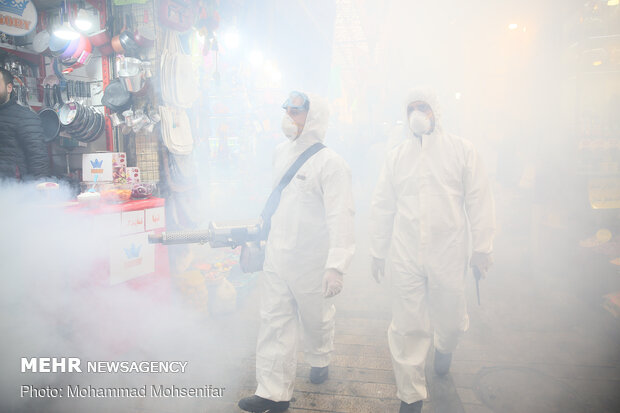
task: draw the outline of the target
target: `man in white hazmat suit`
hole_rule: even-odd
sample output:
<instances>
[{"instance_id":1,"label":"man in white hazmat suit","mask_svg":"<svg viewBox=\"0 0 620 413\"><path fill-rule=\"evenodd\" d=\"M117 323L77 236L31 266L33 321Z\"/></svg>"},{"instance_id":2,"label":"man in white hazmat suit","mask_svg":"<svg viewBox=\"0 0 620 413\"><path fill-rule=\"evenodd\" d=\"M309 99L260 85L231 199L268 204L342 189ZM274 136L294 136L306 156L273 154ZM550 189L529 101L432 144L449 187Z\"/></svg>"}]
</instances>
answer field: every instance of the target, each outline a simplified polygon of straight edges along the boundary
<instances>
[{"instance_id":1,"label":"man in white hazmat suit","mask_svg":"<svg viewBox=\"0 0 620 413\"><path fill-rule=\"evenodd\" d=\"M310 380L317 385L327 379L330 356L333 349L335 308L328 298L340 293L343 283L343 274L351 262L354 252L354 209L350 169L344 160L329 148L323 148L305 162L282 192L279 204L271 220L271 227L267 241L264 271L260 278L261 300L260 316L261 322L257 345L256 374L258 385L255 395L240 400L239 408L252 412L274 412L287 410L292 396L296 374L298 333L303 331L305 359L311 366ZM281 128L288 139L277 147L274 162L276 184L302 152L314 144L324 140L329 114L326 102L316 96L293 92L283 106L286 111Z\"/></svg>"},{"instance_id":2,"label":"man in white hazmat suit","mask_svg":"<svg viewBox=\"0 0 620 413\"><path fill-rule=\"evenodd\" d=\"M436 96L431 91L420 89L409 93L406 109L410 136L388 154L372 198L370 228L373 277L379 282L385 271L391 276L392 321L387 332L398 391L397 395L401 402L400 412L421 412L423 401L427 396L425 373L425 360L432 341L435 348L435 372L441 376L447 374L459 336L467 329L469 324L464 293L464 278L467 272L470 251L468 225L472 243L469 264L485 274L491 264L492 245L495 229L494 203L488 177L472 144L464 139L443 132Z\"/></svg>"}]
</instances>

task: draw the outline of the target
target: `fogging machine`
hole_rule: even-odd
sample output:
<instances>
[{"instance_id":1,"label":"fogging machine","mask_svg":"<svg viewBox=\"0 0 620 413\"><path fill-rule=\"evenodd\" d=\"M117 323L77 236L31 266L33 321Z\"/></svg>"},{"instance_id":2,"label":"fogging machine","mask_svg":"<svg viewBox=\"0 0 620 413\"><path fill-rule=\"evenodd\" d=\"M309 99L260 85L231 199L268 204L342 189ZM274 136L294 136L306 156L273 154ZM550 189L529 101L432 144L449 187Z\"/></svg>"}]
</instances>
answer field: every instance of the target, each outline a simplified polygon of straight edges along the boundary
<instances>
[{"instance_id":1,"label":"fogging machine","mask_svg":"<svg viewBox=\"0 0 620 413\"><path fill-rule=\"evenodd\" d=\"M265 239L264 234L263 227L260 220L254 220L226 221L213 221L209 223L208 229L202 229L182 231L168 231L157 234L149 234L148 238L150 243L160 243L166 245L196 243L202 244L207 243L213 248L222 248L226 247L235 248L249 242L259 242Z\"/></svg>"},{"instance_id":2,"label":"fogging machine","mask_svg":"<svg viewBox=\"0 0 620 413\"><path fill-rule=\"evenodd\" d=\"M149 235L149 243L161 243L167 245L193 243L207 243L213 248L236 247L251 243L259 245L266 240L270 230L271 218L279 205L281 194L303 164L311 157L325 147L322 143L318 142L304 150L286 172L278 184L272 191L261 214L261 219L237 221L211 221L208 229L164 232L160 234Z\"/></svg>"},{"instance_id":3,"label":"fogging machine","mask_svg":"<svg viewBox=\"0 0 620 413\"><path fill-rule=\"evenodd\" d=\"M242 246L240 257L240 265L243 272L254 272L262 270L265 257L265 245L271 226L271 219L279 204L282 192L290 182L302 165L311 157L325 147L321 142L312 145L303 151L286 172L278 184L272 191L261 214L261 218L257 220L233 221L211 221L208 229L183 231L174 231L149 235L149 243L161 243L167 245L193 243L208 243L212 248L235 247Z\"/></svg>"}]
</instances>

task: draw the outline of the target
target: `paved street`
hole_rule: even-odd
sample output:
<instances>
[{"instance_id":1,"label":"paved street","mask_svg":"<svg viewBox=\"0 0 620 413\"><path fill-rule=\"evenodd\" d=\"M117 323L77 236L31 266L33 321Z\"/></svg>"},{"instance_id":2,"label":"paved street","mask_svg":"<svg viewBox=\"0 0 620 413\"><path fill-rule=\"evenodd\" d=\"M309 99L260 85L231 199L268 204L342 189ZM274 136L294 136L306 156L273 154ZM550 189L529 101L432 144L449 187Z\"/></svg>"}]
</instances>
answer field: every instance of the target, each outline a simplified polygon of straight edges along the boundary
<instances>
[{"instance_id":1,"label":"paved street","mask_svg":"<svg viewBox=\"0 0 620 413\"><path fill-rule=\"evenodd\" d=\"M440 379L428 370L430 395L423 412L509 413L514 412L620 412L620 323L602 308L602 292L619 282L620 276L605 256L598 256L579 247L572 228L538 228L534 242L526 213L520 213L518 203L504 204L501 195L498 201L500 227L496 245L495 265L488 278L480 283L482 306L477 306L473 278L468 278L467 288L471 326L455 354L450 375ZM336 347L328 381L318 386L308 382L309 368L300 354L294 398L289 412L397 412L399 407L387 343L386 332L390 318L390 308L386 285L377 285L370 276L367 239L363 225L358 225L358 253L345 282L345 291L336 299L337 313ZM240 358L233 356L222 362L223 371L236 372L235 392L229 393L221 405L207 404L195 410L207 412L234 412L236 399L252 394L255 388L253 352L257 327L257 296L254 292L247 297L236 314L222 318L212 317L207 323L227 336ZM535 252L530 246L535 242L540 246ZM357 223L365 222L362 210Z\"/></svg>"}]
</instances>

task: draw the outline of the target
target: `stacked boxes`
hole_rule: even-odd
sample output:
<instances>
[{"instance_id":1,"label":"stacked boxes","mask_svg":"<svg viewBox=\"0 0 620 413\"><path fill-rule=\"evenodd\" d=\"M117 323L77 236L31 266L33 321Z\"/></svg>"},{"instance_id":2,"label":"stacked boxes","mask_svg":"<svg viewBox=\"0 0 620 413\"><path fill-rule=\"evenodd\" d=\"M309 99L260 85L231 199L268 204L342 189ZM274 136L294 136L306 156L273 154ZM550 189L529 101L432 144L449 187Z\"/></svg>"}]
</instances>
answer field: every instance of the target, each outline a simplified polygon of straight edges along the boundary
<instances>
[{"instance_id":1,"label":"stacked boxes","mask_svg":"<svg viewBox=\"0 0 620 413\"><path fill-rule=\"evenodd\" d=\"M101 152L99 153L83 154L82 163L82 180L85 182L106 182L127 183L126 158L126 154L121 152Z\"/></svg>"},{"instance_id":2,"label":"stacked boxes","mask_svg":"<svg viewBox=\"0 0 620 413\"><path fill-rule=\"evenodd\" d=\"M127 183L131 183L135 184L136 183L140 183L140 171L138 167L127 167L126 170L127 171L126 175L127 179Z\"/></svg>"}]
</instances>

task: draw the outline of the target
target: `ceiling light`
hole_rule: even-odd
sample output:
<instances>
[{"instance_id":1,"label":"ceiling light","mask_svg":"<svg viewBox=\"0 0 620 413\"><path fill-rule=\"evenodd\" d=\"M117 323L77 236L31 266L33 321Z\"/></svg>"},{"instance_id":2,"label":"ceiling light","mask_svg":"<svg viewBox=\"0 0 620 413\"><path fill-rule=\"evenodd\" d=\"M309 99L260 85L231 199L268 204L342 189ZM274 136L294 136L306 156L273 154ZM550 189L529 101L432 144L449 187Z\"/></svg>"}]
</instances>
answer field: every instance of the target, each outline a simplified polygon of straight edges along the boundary
<instances>
[{"instance_id":1,"label":"ceiling light","mask_svg":"<svg viewBox=\"0 0 620 413\"><path fill-rule=\"evenodd\" d=\"M73 23L77 30L85 32L93 27L93 14L82 8L78 13Z\"/></svg>"},{"instance_id":2,"label":"ceiling light","mask_svg":"<svg viewBox=\"0 0 620 413\"><path fill-rule=\"evenodd\" d=\"M273 62L272 62L268 60L267 62L266 60L263 67L266 72L271 74L273 72L276 70L276 67Z\"/></svg>"},{"instance_id":3,"label":"ceiling light","mask_svg":"<svg viewBox=\"0 0 620 413\"><path fill-rule=\"evenodd\" d=\"M224 44L227 49L235 49L239 47L240 43L240 37L238 31L235 29L229 29L224 35Z\"/></svg>"},{"instance_id":4,"label":"ceiling light","mask_svg":"<svg viewBox=\"0 0 620 413\"><path fill-rule=\"evenodd\" d=\"M607 3L608 6L616 6L620 4L620 0L608 0Z\"/></svg>"},{"instance_id":5,"label":"ceiling light","mask_svg":"<svg viewBox=\"0 0 620 413\"><path fill-rule=\"evenodd\" d=\"M508 28L511 30L514 30L518 28L518 24L514 23L510 23L512 24L509 24Z\"/></svg>"},{"instance_id":6,"label":"ceiling light","mask_svg":"<svg viewBox=\"0 0 620 413\"><path fill-rule=\"evenodd\" d=\"M259 67L263 64L264 60L263 54L259 51L255 50L250 53L249 58L250 63L255 67Z\"/></svg>"},{"instance_id":7,"label":"ceiling light","mask_svg":"<svg viewBox=\"0 0 620 413\"><path fill-rule=\"evenodd\" d=\"M70 23L66 22L61 25L57 26L53 33L56 36L61 39L66 40L73 40L81 36L80 35L80 34L73 29L69 24Z\"/></svg>"},{"instance_id":8,"label":"ceiling light","mask_svg":"<svg viewBox=\"0 0 620 413\"><path fill-rule=\"evenodd\" d=\"M601 60L597 60L593 62L592 63L593 66L598 66L602 65L603 62Z\"/></svg>"}]
</instances>

